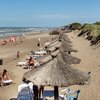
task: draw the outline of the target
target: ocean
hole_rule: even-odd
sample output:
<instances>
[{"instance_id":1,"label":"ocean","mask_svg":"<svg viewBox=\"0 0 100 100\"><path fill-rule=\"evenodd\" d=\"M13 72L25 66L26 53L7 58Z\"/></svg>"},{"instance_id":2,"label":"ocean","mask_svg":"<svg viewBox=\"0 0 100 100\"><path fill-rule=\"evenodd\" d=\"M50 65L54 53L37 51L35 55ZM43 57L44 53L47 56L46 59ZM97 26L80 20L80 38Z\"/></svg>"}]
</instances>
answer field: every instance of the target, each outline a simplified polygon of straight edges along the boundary
<instances>
[{"instance_id":1,"label":"ocean","mask_svg":"<svg viewBox=\"0 0 100 100\"><path fill-rule=\"evenodd\" d=\"M14 36L17 36L23 34L27 34L31 32L40 33L42 31L47 31L52 29L50 28L36 27L0 27L0 37Z\"/></svg>"}]
</instances>

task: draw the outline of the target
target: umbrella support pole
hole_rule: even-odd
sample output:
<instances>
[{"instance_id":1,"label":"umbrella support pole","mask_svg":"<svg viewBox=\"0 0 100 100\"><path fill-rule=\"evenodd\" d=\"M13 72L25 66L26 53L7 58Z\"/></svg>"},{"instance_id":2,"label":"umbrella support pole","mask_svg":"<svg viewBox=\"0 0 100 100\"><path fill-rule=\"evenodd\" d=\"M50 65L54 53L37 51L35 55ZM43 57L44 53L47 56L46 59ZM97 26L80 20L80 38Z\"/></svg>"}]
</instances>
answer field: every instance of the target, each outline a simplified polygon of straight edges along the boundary
<instances>
[{"instance_id":1,"label":"umbrella support pole","mask_svg":"<svg viewBox=\"0 0 100 100\"><path fill-rule=\"evenodd\" d=\"M54 86L54 100L59 100L59 95L58 86Z\"/></svg>"}]
</instances>

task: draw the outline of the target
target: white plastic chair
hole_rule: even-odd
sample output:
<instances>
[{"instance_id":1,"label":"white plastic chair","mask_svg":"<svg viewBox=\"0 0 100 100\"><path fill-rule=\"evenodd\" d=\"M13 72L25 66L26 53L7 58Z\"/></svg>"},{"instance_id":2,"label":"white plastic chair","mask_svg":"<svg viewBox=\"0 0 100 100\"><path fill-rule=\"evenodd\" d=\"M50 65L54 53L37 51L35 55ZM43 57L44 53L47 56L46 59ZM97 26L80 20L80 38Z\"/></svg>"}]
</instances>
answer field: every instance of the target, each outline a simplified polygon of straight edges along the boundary
<instances>
[{"instance_id":1,"label":"white plastic chair","mask_svg":"<svg viewBox=\"0 0 100 100\"><path fill-rule=\"evenodd\" d=\"M67 97L68 93L72 91L68 88L64 88L66 89L61 90L61 92L66 92L62 95L59 95L59 98L62 100L68 100Z\"/></svg>"},{"instance_id":2,"label":"white plastic chair","mask_svg":"<svg viewBox=\"0 0 100 100\"><path fill-rule=\"evenodd\" d=\"M76 92L69 90L71 89L67 88L61 91L66 91L64 95L61 95L59 96L61 100L78 100L78 95L79 97L80 90L74 91Z\"/></svg>"},{"instance_id":3,"label":"white plastic chair","mask_svg":"<svg viewBox=\"0 0 100 100\"><path fill-rule=\"evenodd\" d=\"M32 84L27 85L29 84L22 84L18 86L18 91L17 100L34 100L33 96L34 98L34 96L32 91L30 87L28 86Z\"/></svg>"}]
</instances>

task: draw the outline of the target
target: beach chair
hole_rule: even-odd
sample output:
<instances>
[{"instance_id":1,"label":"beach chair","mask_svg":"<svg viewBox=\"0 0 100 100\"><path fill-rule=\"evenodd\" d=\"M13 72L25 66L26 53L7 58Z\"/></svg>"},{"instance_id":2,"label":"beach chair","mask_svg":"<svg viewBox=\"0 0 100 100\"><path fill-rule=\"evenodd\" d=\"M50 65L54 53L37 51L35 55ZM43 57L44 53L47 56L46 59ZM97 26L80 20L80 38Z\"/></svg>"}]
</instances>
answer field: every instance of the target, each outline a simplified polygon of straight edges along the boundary
<instances>
[{"instance_id":1,"label":"beach chair","mask_svg":"<svg viewBox=\"0 0 100 100\"><path fill-rule=\"evenodd\" d=\"M66 91L64 95L61 95L59 96L60 100L78 100L78 95L79 97L80 90L78 90L74 92L72 90L68 88L67 88L62 91Z\"/></svg>"},{"instance_id":2,"label":"beach chair","mask_svg":"<svg viewBox=\"0 0 100 100\"><path fill-rule=\"evenodd\" d=\"M2 84L1 82L2 86L8 85L13 83L13 80L9 79L11 80L2 80Z\"/></svg>"},{"instance_id":3,"label":"beach chair","mask_svg":"<svg viewBox=\"0 0 100 100\"><path fill-rule=\"evenodd\" d=\"M21 67L26 66L27 66L27 62L19 62L18 61L17 66L23 66Z\"/></svg>"},{"instance_id":4,"label":"beach chair","mask_svg":"<svg viewBox=\"0 0 100 100\"><path fill-rule=\"evenodd\" d=\"M78 100L78 95L79 97L80 90L77 90L77 91L73 93L69 93L67 96L67 100Z\"/></svg>"},{"instance_id":5,"label":"beach chair","mask_svg":"<svg viewBox=\"0 0 100 100\"><path fill-rule=\"evenodd\" d=\"M17 100L34 100L34 97L32 96L34 96L32 91L28 85L21 85L23 86L22 88L20 84L19 86L18 90L19 88L18 93L19 91L17 98ZM21 88L21 89L20 90L20 88Z\"/></svg>"},{"instance_id":6,"label":"beach chair","mask_svg":"<svg viewBox=\"0 0 100 100\"><path fill-rule=\"evenodd\" d=\"M48 53L44 50L38 50L40 51L35 51L35 55L46 55Z\"/></svg>"},{"instance_id":7,"label":"beach chair","mask_svg":"<svg viewBox=\"0 0 100 100\"><path fill-rule=\"evenodd\" d=\"M67 100L67 95L70 91L71 93L71 89L67 88L64 89L60 91L62 92L66 92L62 95L59 95L60 100Z\"/></svg>"}]
</instances>

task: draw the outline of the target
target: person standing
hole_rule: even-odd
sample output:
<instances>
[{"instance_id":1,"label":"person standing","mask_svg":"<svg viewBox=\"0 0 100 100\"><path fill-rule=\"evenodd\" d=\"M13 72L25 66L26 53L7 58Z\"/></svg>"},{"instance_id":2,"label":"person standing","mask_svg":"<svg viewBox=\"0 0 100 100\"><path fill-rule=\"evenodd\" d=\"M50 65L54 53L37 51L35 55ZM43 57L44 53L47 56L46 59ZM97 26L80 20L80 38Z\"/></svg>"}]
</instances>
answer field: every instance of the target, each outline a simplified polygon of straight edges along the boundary
<instances>
[{"instance_id":1,"label":"person standing","mask_svg":"<svg viewBox=\"0 0 100 100\"><path fill-rule=\"evenodd\" d=\"M41 43L41 39L39 37L38 40L37 46L40 47Z\"/></svg>"},{"instance_id":2,"label":"person standing","mask_svg":"<svg viewBox=\"0 0 100 100\"><path fill-rule=\"evenodd\" d=\"M34 100L38 100L38 86L37 85L33 85L33 90L34 96Z\"/></svg>"},{"instance_id":3,"label":"person standing","mask_svg":"<svg viewBox=\"0 0 100 100\"><path fill-rule=\"evenodd\" d=\"M20 58L20 52L18 50L17 54L17 58Z\"/></svg>"},{"instance_id":4,"label":"person standing","mask_svg":"<svg viewBox=\"0 0 100 100\"><path fill-rule=\"evenodd\" d=\"M43 98L44 89L44 86L42 85L41 84L38 90L39 97L40 99L42 95Z\"/></svg>"}]
</instances>

